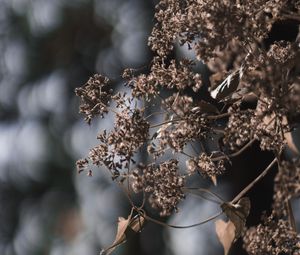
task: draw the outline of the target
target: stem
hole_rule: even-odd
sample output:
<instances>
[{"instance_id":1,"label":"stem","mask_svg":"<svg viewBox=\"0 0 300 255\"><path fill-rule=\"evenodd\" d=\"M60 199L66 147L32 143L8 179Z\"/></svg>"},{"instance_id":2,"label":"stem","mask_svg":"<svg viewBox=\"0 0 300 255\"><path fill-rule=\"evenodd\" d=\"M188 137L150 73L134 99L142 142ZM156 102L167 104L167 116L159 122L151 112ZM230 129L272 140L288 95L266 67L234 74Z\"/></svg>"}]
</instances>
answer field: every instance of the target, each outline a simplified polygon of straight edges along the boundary
<instances>
[{"instance_id":1,"label":"stem","mask_svg":"<svg viewBox=\"0 0 300 255\"><path fill-rule=\"evenodd\" d=\"M223 212L221 211L216 214L210 217L205 220L194 224L181 226L169 224L162 222L144 214L145 215L141 214L141 217L144 217L145 219L160 225L173 228L180 229L195 227L206 223L220 216Z\"/></svg>"},{"instance_id":2,"label":"stem","mask_svg":"<svg viewBox=\"0 0 300 255\"><path fill-rule=\"evenodd\" d=\"M174 120L170 120L157 124L150 126L150 128L155 128L166 124L180 121L180 119L176 119Z\"/></svg>"},{"instance_id":3,"label":"stem","mask_svg":"<svg viewBox=\"0 0 300 255\"><path fill-rule=\"evenodd\" d=\"M151 117L156 115L165 114L165 112L154 112L145 117L145 119L149 119Z\"/></svg>"},{"instance_id":4,"label":"stem","mask_svg":"<svg viewBox=\"0 0 300 255\"><path fill-rule=\"evenodd\" d=\"M245 195L255 184L259 181L270 171L277 161L277 158L274 158L274 159L262 173L258 176L249 184L231 201L231 203L235 203Z\"/></svg>"},{"instance_id":5,"label":"stem","mask_svg":"<svg viewBox=\"0 0 300 255\"><path fill-rule=\"evenodd\" d=\"M207 116L206 118L210 120L215 120L227 117L231 115L231 114L227 112L222 114L216 115Z\"/></svg>"},{"instance_id":6,"label":"stem","mask_svg":"<svg viewBox=\"0 0 300 255\"><path fill-rule=\"evenodd\" d=\"M213 127L213 132L216 133L220 133L224 135L225 133L224 129L216 127Z\"/></svg>"},{"instance_id":7,"label":"stem","mask_svg":"<svg viewBox=\"0 0 300 255\"><path fill-rule=\"evenodd\" d=\"M187 153L183 151L180 151L182 152L178 152L192 159L195 158L191 155L190 155Z\"/></svg>"},{"instance_id":8,"label":"stem","mask_svg":"<svg viewBox=\"0 0 300 255\"><path fill-rule=\"evenodd\" d=\"M300 21L300 15L294 14L285 14L281 17L284 19L291 19L295 20Z\"/></svg>"},{"instance_id":9,"label":"stem","mask_svg":"<svg viewBox=\"0 0 300 255\"><path fill-rule=\"evenodd\" d=\"M288 217L289 223L290 225L293 230L297 233L296 223L295 220L292 207L290 199L286 202L287 204Z\"/></svg>"},{"instance_id":10,"label":"stem","mask_svg":"<svg viewBox=\"0 0 300 255\"><path fill-rule=\"evenodd\" d=\"M130 178L130 158L127 162L128 166L127 171L127 177L128 175L127 180L127 184L128 198L132 201L131 193Z\"/></svg>"},{"instance_id":11,"label":"stem","mask_svg":"<svg viewBox=\"0 0 300 255\"><path fill-rule=\"evenodd\" d=\"M192 142L191 143L191 147L197 156L198 155L200 154L196 149Z\"/></svg>"},{"instance_id":12,"label":"stem","mask_svg":"<svg viewBox=\"0 0 300 255\"><path fill-rule=\"evenodd\" d=\"M219 204L222 203L224 203L224 201L220 196L213 192L207 189L203 188L184 187L183 190L184 191L188 192L195 195L203 197L199 192L205 192L211 195L212 196L216 197L220 202L218 202L214 200L209 199L209 201L212 201ZM207 199L206 197L205 199Z\"/></svg>"},{"instance_id":13,"label":"stem","mask_svg":"<svg viewBox=\"0 0 300 255\"><path fill-rule=\"evenodd\" d=\"M234 157L240 155L242 153L254 143L256 139L253 139L251 140L243 147L238 151L233 153L227 156L230 157Z\"/></svg>"},{"instance_id":14,"label":"stem","mask_svg":"<svg viewBox=\"0 0 300 255\"><path fill-rule=\"evenodd\" d=\"M242 153L254 143L256 139L253 139L251 140L244 146L239 150L231 154L225 156L221 156L213 158L211 158L213 162L214 161L218 161L224 159L226 159L240 155Z\"/></svg>"}]
</instances>

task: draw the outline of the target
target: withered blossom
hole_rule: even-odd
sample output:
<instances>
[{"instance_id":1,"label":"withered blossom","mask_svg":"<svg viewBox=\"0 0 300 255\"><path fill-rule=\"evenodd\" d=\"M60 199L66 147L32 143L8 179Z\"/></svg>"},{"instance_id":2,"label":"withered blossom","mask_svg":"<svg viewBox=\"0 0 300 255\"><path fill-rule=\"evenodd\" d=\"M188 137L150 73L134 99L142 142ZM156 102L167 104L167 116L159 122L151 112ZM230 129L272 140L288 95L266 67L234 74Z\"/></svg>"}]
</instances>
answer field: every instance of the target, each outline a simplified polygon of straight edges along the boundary
<instances>
[{"instance_id":1,"label":"withered blossom","mask_svg":"<svg viewBox=\"0 0 300 255\"><path fill-rule=\"evenodd\" d=\"M218 162L214 162L212 159L212 157L204 153L202 153L197 160L197 165L199 168L201 174L205 177L213 178L217 176L222 174L225 171L224 160L219 160Z\"/></svg>"},{"instance_id":2,"label":"withered blossom","mask_svg":"<svg viewBox=\"0 0 300 255\"><path fill-rule=\"evenodd\" d=\"M161 216L167 216L171 214L174 210L177 211L177 204L184 198L184 194L182 189L185 183L185 177L179 174L178 169L178 160L169 160L158 165L153 164L145 165L139 164L137 169L133 171L132 176L132 182L131 184L134 191L137 192L143 191L149 195L149 201L152 207L159 210Z\"/></svg>"},{"instance_id":3,"label":"withered blossom","mask_svg":"<svg viewBox=\"0 0 300 255\"><path fill-rule=\"evenodd\" d=\"M134 161L133 157L139 147L141 147L146 141L148 137L149 133L149 124L143 117L143 112L137 109L131 110L133 109L125 108L120 113L116 115L116 120L114 129L108 133L105 131L97 136L101 143L90 150L89 158L93 164L98 165L104 165L114 174L113 178L117 177L121 169L128 168L129 163Z\"/></svg>"},{"instance_id":4,"label":"withered blossom","mask_svg":"<svg viewBox=\"0 0 300 255\"><path fill-rule=\"evenodd\" d=\"M254 255L261 255L270 254L274 255L287 254L296 255L300 253L300 237L290 226L288 221L281 219L276 218L274 215L272 215L263 219L263 223L258 225L259 226L249 228L243 238L244 243L244 247L249 254Z\"/></svg>"},{"instance_id":5,"label":"withered blossom","mask_svg":"<svg viewBox=\"0 0 300 255\"><path fill-rule=\"evenodd\" d=\"M230 41L237 39L241 44L245 43L249 44L267 36L268 32L275 21L279 13L285 6L285 1L268 1L263 0L251 1L242 1L237 0L233 1L216 1L212 0L206 1L199 1L189 0L180 2L175 0L161 0L157 6L155 17L157 21L149 38L149 44L156 53L161 56L167 56L174 46L175 39L179 39L182 44L187 43L195 50L198 58L206 61L214 56L215 49L224 49Z\"/></svg>"},{"instance_id":6,"label":"withered blossom","mask_svg":"<svg viewBox=\"0 0 300 255\"><path fill-rule=\"evenodd\" d=\"M164 63L164 60L157 57L152 60L151 72L149 75L141 74L136 77L133 76L133 70L125 69L123 73L123 77L127 80L127 84L132 90L132 95L137 98L143 97L147 99L158 94L161 88L174 89L181 91L187 88L192 88L196 92L201 88L202 84L201 74L192 72L192 68L195 63L192 61L187 59L183 59L177 63L173 58L168 65Z\"/></svg>"},{"instance_id":7,"label":"withered blossom","mask_svg":"<svg viewBox=\"0 0 300 255\"><path fill-rule=\"evenodd\" d=\"M232 114L229 118L227 126L226 126L223 140L225 144L228 144L231 150L236 150L240 148L244 145L250 140L252 139L253 135L253 131L251 123L251 121L254 115L254 111L252 110L241 111L233 108L230 110Z\"/></svg>"},{"instance_id":8,"label":"withered blossom","mask_svg":"<svg viewBox=\"0 0 300 255\"><path fill-rule=\"evenodd\" d=\"M212 0L203 1L191 0L160 0L156 7L155 17L156 21L148 42L154 56L146 73L129 68L124 70L123 76L127 92L120 91L113 94L109 87L109 79L101 75L93 75L83 87L76 89L76 93L81 99L80 112L85 114L85 119L89 124L95 116L103 116L110 111L115 119L111 130L102 130L97 137L99 144L90 150L89 155L84 159L77 161L78 172L86 170L90 176L89 164L106 167L111 175L112 179L125 187L126 192L143 192L151 206L157 210L162 217L177 211L179 202L185 197L183 191L187 177L199 176L211 178L215 183L216 177L231 169L225 169L225 161L241 153L255 141L259 142L261 150L267 150L272 152L279 165L279 170L275 179L273 212L271 216L263 220L258 226L249 228L243 238L244 246L249 254L300 254L300 239L286 218L290 216L285 205L293 198L300 195L299 161L281 161L282 152L288 144L286 136L299 121L300 111L300 33L291 40L282 39L275 41L270 40L271 31L279 23L287 20L299 26L300 1L260 0L251 1L231 0L218 1ZM186 45L196 55L195 59L175 58L174 50L179 41L180 46ZM224 98L215 94L221 84L229 85L232 77L239 77ZM200 61L208 66L211 75L205 79L203 74L196 72L194 67ZM179 163L177 159L180 154L187 157L185 174L180 174ZM136 156L141 150L148 157L136 163ZM216 150L210 152L205 145L212 142ZM132 207L140 213L144 208Z\"/></svg>"},{"instance_id":9,"label":"withered blossom","mask_svg":"<svg viewBox=\"0 0 300 255\"><path fill-rule=\"evenodd\" d=\"M78 173L80 173L85 170L88 166L88 159L84 158L86 159L83 159L77 160L76 165Z\"/></svg>"},{"instance_id":10,"label":"withered blossom","mask_svg":"<svg viewBox=\"0 0 300 255\"><path fill-rule=\"evenodd\" d=\"M108 78L98 74L93 75L84 86L75 90L76 95L80 97L82 101L80 105L80 112L86 115L85 119L89 125L94 117L99 115L102 117L108 112L108 108L107 108L111 98L112 91L108 88L109 82Z\"/></svg>"}]
</instances>

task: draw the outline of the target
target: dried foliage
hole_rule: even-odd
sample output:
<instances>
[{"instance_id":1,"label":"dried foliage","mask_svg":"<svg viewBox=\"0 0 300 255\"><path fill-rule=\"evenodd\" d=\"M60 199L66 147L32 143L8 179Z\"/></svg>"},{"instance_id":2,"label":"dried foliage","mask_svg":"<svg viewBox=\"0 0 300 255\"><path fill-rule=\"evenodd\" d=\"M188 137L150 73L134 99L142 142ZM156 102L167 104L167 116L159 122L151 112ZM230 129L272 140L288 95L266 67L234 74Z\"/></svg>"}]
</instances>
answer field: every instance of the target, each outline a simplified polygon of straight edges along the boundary
<instances>
[{"instance_id":1,"label":"dried foliage","mask_svg":"<svg viewBox=\"0 0 300 255\"><path fill-rule=\"evenodd\" d=\"M243 237L245 249L251 254L299 254L300 239L290 221L292 214L287 205L291 199L300 196L300 171L299 161L281 161L282 153L292 142L287 140L300 115L300 34L291 40L270 41L270 30L278 23L288 20L298 25L300 21L300 2L295 0L216 1L210 0L161 0L156 7L156 23L149 38L149 45L154 55L148 73L141 73L131 69L124 70L123 77L127 93L111 91L109 79L100 75L94 75L83 87L76 89L76 93L81 99L80 112L84 114L88 125L95 116L104 117L109 111L115 118L113 130L102 130L98 136L99 144L90 150L88 157L77 162L78 171L87 170L90 175L89 165L104 166L108 169L113 180L125 190L133 209L141 218L167 226L171 226L148 216L144 210L146 200L162 216L167 216L177 211L179 202L185 198L185 180L194 176L209 177L215 184L218 177L223 173L230 170L225 167L232 157L240 154L255 141L259 141L261 149L273 152L275 160L231 202L222 203L221 208L235 227L228 228L228 224L218 223L217 232L227 254L233 241L245 232L245 224L250 208L250 201L241 197L267 174L276 161L280 167L275 182L273 213L257 226L249 229ZM171 59L177 44L181 46L187 45L189 49L195 53L196 59ZM207 65L212 73L208 87L202 75L194 70L194 65L200 61ZM142 192L144 199L141 206L135 205L131 199L132 194ZM178 155L186 156L186 169L179 169ZM141 152L146 153L148 157L147 162L139 162L137 155ZM208 141L216 146L218 151L209 151L205 149ZM122 241L125 241L124 231L122 230ZM238 199L244 202L243 206L239 204ZM125 223L127 229L130 218Z\"/></svg>"},{"instance_id":2,"label":"dried foliage","mask_svg":"<svg viewBox=\"0 0 300 255\"><path fill-rule=\"evenodd\" d=\"M236 230L235 226L232 221L225 222L222 220L217 220L215 223L216 233L218 237L224 248L224 255L227 255L229 252L233 242L234 242L235 238L235 234Z\"/></svg>"}]
</instances>

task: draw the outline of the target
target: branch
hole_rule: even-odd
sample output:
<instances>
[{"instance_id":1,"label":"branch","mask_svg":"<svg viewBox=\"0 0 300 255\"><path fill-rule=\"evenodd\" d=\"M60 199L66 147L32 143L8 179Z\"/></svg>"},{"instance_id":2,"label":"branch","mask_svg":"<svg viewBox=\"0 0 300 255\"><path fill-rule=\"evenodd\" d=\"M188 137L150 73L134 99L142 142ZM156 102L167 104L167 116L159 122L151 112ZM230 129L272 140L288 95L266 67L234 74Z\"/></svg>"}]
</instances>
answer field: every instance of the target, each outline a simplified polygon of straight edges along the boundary
<instances>
[{"instance_id":1,"label":"branch","mask_svg":"<svg viewBox=\"0 0 300 255\"><path fill-rule=\"evenodd\" d=\"M249 184L231 201L231 203L235 203L245 195L255 184L259 181L270 171L277 161L277 158L274 158L274 159L262 173L258 176Z\"/></svg>"}]
</instances>

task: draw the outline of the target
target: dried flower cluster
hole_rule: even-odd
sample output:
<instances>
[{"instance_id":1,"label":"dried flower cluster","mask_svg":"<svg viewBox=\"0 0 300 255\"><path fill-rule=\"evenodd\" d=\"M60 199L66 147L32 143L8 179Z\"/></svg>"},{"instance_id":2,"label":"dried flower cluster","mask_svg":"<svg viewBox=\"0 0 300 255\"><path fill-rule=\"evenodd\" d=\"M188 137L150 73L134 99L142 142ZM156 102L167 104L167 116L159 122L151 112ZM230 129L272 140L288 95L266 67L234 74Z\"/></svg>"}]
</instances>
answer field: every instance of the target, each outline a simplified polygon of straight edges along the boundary
<instances>
[{"instance_id":1,"label":"dried flower cluster","mask_svg":"<svg viewBox=\"0 0 300 255\"><path fill-rule=\"evenodd\" d=\"M114 178L119 176L119 170L129 167L130 162L135 162L133 158L135 153L137 149L143 145L147 141L149 130L149 123L140 115L142 114L138 108L133 110L128 107L128 108L123 109L120 113L116 114L116 120L114 130L108 133L104 129L104 132L98 135L98 139L100 140L101 144L90 150L89 159L96 165L105 165L111 172Z\"/></svg>"},{"instance_id":2,"label":"dried flower cluster","mask_svg":"<svg viewBox=\"0 0 300 255\"><path fill-rule=\"evenodd\" d=\"M249 228L245 235L243 239L245 248L249 254L258 255L272 254L276 255L285 254L297 255L300 254L300 237L291 227L288 221L281 219L277 219L272 215L264 219L262 224L260 224L256 227Z\"/></svg>"},{"instance_id":3,"label":"dried flower cluster","mask_svg":"<svg viewBox=\"0 0 300 255\"><path fill-rule=\"evenodd\" d=\"M253 110L249 110L241 112L242 111L237 110L236 112L232 111L232 113L228 121L227 128L226 126L223 142L229 145L231 150L236 150L247 143L248 141L252 139L254 134L253 129L253 125L254 127L256 123L255 122L252 126L251 119L253 122L254 118L254 112Z\"/></svg>"},{"instance_id":4,"label":"dried flower cluster","mask_svg":"<svg viewBox=\"0 0 300 255\"><path fill-rule=\"evenodd\" d=\"M190 174L194 174L196 172L194 171L199 171L204 177L208 177L214 180L214 178L218 175L220 175L225 171L224 160L219 160L218 162L214 162L211 157L204 153L203 153L197 158L193 158L186 161L187 169Z\"/></svg>"},{"instance_id":5,"label":"dried flower cluster","mask_svg":"<svg viewBox=\"0 0 300 255\"><path fill-rule=\"evenodd\" d=\"M224 49L228 43L236 40L242 44L254 43L266 37L274 21L278 18L279 14L287 9L287 1L281 1L275 0L267 1L263 0L247 1L234 0L216 1L211 0L205 1L185 0L187 1L163 0L157 6L157 10L155 16L158 22L155 26L149 39L149 43L152 49L160 56L167 56L174 46L174 41L179 40L181 44L188 43L191 47L195 49L198 58L205 61L213 57L216 49ZM290 3L289 8L293 8L297 3Z\"/></svg>"},{"instance_id":6,"label":"dried flower cluster","mask_svg":"<svg viewBox=\"0 0 300 255\"><path fill-rule=\"evenodd\" d=\"M296 231L293 221L293 216L291 204L292 199L299 198L300 194L300 168L299 159L294 162L282 161L280 164L279 170L274 180L274 196L273 211L270 217L264 217L262 224L248 229L244 237L244 248L251 254L294 254L300 254L300 236Z\"/></svg>"},{"instance_id":7,"label":"dried flower cluster","mask_svg":"<svg viewBox=\"0 0 300 255\"><path fill-rule=\"evenodd\" d=\"M150 194L149 200L152 206L160 210L160 215L163 216L169 215L174 209L177 210L177 204L184 196L182 189L184 185L184 177L179 175L178 170L178 161L174 160L170 160L160 164L156 167L154 164L144 165L140 164L137 169L133 171L132 176L132 185L133 189L136 193L142 191Z\"/></svg>"},{"instance_id":8,"label":"dried flower cluster","mask_svg":"<svg viewBox=\"0 0 300 255\"><path fill-rule=\"evenodd\" d=\"M80 97L82 101L80 108L80 113L84 113L86 115L85 120L90 124L91 120L96 116L101 115L99 116L104 117L104 114L108 113L107 107L110 101L111 97L111 90L106 90L109 82L108 78L101 75L96 74L90 78L83 88L77 88L75 91L76 95Z\"/></svg>"},{"instance_id":9,"label":"dried flower cluster","mask_svg":"<svg viewBox=\"0 0 300 255\"><path fill-rule=\"evenodd\" d=\"M132 90L132 95L137 98L149 98L154 95L158 95L161 88L172 89L177 89L179 92L187 88L192 88L195 92L199 90L202 84L202 82L200 74L192 72L192 67L196 64L192 61L187 59L183 59L177 64L175 60L171 60L167 66L164 60L158 57L155 57L152 62L151 71L149 75L142 74L136 77L133 76L133 70L129 69L125 69L122 77L128 80L128 85Z\"/></svg>"},{"instance_id":10,"label":"dried flower cluster","mask_svg":"<svg viewBox=\"0 0 300 255\"><path fill-rule=\"evenodd\" d=\"M209 177L216 185L216 178L226 171L224 162L241 153L255 141L259 142L262 150L272 151L275 157L279 160L283 151L292 142L287 138L300 116L300 34L290 39L271 40L272 29L287 20L297 27L300 22L300 1L264 0L247 1L241 0L222 1L208 0L161 0L156 7L156 23L149 38L149 45L155 54L147 73L139 73L132 69L124 69L123 76L126 92L112 92L108 78L98 75L93 76L83 87L76 90L76 94L81 98L80 112L86 115L85 119L89 124L96 115L103 117L109 112L116 118L112 130L103 130L98 136L99 144L90 150L88 157L77 162L78 171L88 170L90 164L106 167L111 172L111 177L126 189L129 194L133 191L143 193L145 201L158 210L161 216L166 216L177 210L178 204L185 196L183 192L186 179L198 176ZM299 195L300 189L299 164L295 162L279 162L280 168L275 180L274 213L258 226L249 230L244 238L245 248L250 254L278 254L282 252L292 254L299 254L299 239L287 220L288 213L284 204L280 203ZM194 59L174 59L176 47L185 45L196 54ZM200 61L208 66L212 75L196 72L194 66ZM179 169L178 155L186 156L186 169ZM141 163L137 156L141 151L148 156ZM208 144L218 149L210 151ZM138 212L144 209L132 206ZM238 207L230 204L233 209L238 211Z\"/></svg>"}]
</instances>

